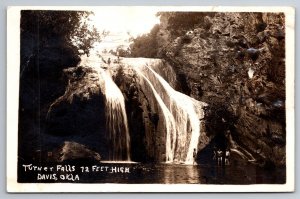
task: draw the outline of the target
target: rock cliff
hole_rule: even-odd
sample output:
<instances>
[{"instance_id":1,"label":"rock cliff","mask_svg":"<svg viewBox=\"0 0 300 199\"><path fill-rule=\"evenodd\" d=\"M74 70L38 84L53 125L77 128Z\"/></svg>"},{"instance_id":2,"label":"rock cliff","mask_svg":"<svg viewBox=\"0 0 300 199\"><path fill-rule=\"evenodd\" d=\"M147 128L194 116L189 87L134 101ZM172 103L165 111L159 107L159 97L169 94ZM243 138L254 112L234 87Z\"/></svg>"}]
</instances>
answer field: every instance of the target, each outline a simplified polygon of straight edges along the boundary
<instances>
[{"instance_id":1,"label":"rock cliff","mask_svg":"<svg viewBox=\"0 0 300 199\"><path fill-rule=\"evenodd\" d=\"M174 36L170 30L170 15L161 15L161 28L157 35L160 45L160 56L172 65L178 75L184 78L187 88L182 90L194 98L208 103L211 110L207 110L206 129L211 135L224 134L230 129L231 138L239 145L243 147L258 159L277 165L285 165L285 139L286 135L285 126L285 20L283 13L217 13L210 15L203 16L195 25L178 36Z\"/></svg>"}]
</instances>

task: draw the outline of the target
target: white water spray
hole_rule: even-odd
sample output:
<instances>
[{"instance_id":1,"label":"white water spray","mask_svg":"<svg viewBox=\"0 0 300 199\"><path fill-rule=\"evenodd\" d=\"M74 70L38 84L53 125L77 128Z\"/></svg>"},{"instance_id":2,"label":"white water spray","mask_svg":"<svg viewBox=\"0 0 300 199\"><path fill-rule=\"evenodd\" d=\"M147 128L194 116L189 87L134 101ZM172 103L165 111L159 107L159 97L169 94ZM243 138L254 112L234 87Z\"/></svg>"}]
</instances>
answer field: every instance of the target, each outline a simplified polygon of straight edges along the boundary
<instances>
[{"instance_id":1,"label":"white water spray","mask_svg":"<svg viewBox=\"0 0 300 199\"><path fill-rule=\"evenodd\" d=\"M109 72L110 71L105 71L100 68L98 70L99 78L101 89L105 97L105 106L106 114L105 112L106 120L106 126L109 132L110 148L111 146L109 157L110 160L117 161L123 160L130 161L130 137L129 133L127 117L125 107L125 103L123 94L117 86L113 81Z\"/></svg>"},{"instance_id":2,"label":"white water spray","mask_svg":"<svg viewBox=\"0 0 300 199\"><path fill-rule=\"evenodd\" d=\"M166 162L183 162L186 164L193 164L193 152L194 148L197 150L200 133L200 119L203 118L203 112L202 108L205 104L196 100L173 89L168 82L158 74L159 70L162 70L163 65L161 64L161 60L155 59L143 59L127 59L123 61L128 64L128 66L133 68L137 73L137 75L144 81L140 81L141 87L149 93L145 87L150 87L150 90L154 96L161 110L163 115L166 137ZM155 67L155 71L151 69Z\"/></svg>"}]
</instances>

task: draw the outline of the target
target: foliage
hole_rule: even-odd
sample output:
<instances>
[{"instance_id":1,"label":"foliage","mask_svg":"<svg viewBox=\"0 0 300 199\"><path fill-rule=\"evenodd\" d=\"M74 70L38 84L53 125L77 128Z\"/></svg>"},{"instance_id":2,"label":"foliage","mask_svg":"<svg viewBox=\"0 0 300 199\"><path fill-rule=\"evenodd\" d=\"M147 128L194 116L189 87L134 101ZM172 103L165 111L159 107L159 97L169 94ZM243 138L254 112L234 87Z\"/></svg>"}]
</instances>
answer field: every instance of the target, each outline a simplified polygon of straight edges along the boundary
<instances>
[{"instance_id":1,"label":"foliage","mask_svg":"<svg viewBox=\"0 0 300 199\"><path fill-rule=\"evenodd\" d=\"M157 52L158 48L157 39L156 37L160 27L159 26L158 24L154 26L150 32L150 33L139 36L138 37L133 39L133 43L130 46L131 56L134 57L140 57L153 58L157 57Z\"/></svg>"},{"instance_id":2,"label":"foliage","mask_svg":"<svg viewBox=\"0 0 300 199\"><path fill-rule=\"evenodd\" d=\"M84 22L80 28L72 35L73 38L71 39L75 42L73 42L77 48L83 50L85 54L89 54L89 49L91 49L93 44L98 41L100 41L100 35L97 31L95 27L89 28L86 22Z\"/></svg>"},{"instance_id":3,"label":"foliage","mask_svg":"<svg viewBox=\"0 0 300 199\"><path fill-rule=\"evenodd\" d=\"M196 25L205 25L205 17L213 15L214 14L202 12L160 12L156 15L160 17L161 23L154 26L150 33L142 35L138 37L133 39L133 42L130 47L131 55L129 56L135 57L139 57L156 58L160 56L158 52L162 50L160 45L158 41L158 34L161 29L164 30L164 25L166 25L166 29L170 34L171 37L169 39L173 40L178 37L181 37L181 43L179 47L180 48L185 44L191 43L192 38L186 34L188 31L194 29Z\"/></svg>"},{"instance_id":4,"label":"foliage","mask_svg":"<svg viewBox=\"0 0 300 199\"><path fill-rule=\"evenodd\" d=\"M162 18L166 18L167 20L167 28L170 32L173 38L184 35L188 30L192 30L198 24L202 24L204 23L204 19L206 16L210 16L214 14L213 13L199 12L158 12L160 13L156 14Z\"/></svg>"},{"instance_id":5,"label":"foliage","mask_svg":"<svg viewBox=\"0 0 300 199\"><path fill-rule=\"evenodd\" d=\"M130 48L126 48L125 46L121 45L117 47L115 51L111 50L108 52L111 53L113 55L123 57L131 57L131 53Z\"/></svg>"},{"instance_id":6,"label":"foliage","mask_svg":"<svg viewBox=\"0 0 300 199\"><path fill-rule=\"evenodd\" d=\"M77 50L81 49L84 53L88 54L89 50L92 46L95 41L100 41L100 34L95 27L90 27L88 24L88 17L93 13L85 11L56 11L30 10L22 10L21 13L21 35L30 35L37 44L37 47L47 46L59 43L71 45L77 48Z\"/></svg>"}]
</instances>

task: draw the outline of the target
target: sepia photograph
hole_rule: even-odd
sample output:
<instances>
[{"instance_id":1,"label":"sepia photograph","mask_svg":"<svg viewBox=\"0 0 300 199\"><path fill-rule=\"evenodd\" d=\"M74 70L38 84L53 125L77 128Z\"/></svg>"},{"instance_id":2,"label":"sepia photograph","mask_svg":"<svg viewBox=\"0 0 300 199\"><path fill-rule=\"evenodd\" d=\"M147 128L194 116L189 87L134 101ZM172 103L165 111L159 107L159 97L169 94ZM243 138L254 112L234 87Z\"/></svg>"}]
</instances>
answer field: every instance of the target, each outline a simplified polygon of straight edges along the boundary
<instances>
[{"instance_id":1,"label":"sepia photograph","mask_svg":"<svg viewBox=\"0 0 300 199\"><path fill-rule=\"evenodd\" d=\"M221 187L218 191L230 192L245 191L293 191L294 183L294 57L294 9L290 8L229 7L225 8L177 7L129 7L8 7L8 31L8 96L15 96L8 108L8 117L7 144L8 149L7 170L8 191L17 192L65 192L105 191L140 192L217 192L214 187Z\"/></svg>"}]
</instances>

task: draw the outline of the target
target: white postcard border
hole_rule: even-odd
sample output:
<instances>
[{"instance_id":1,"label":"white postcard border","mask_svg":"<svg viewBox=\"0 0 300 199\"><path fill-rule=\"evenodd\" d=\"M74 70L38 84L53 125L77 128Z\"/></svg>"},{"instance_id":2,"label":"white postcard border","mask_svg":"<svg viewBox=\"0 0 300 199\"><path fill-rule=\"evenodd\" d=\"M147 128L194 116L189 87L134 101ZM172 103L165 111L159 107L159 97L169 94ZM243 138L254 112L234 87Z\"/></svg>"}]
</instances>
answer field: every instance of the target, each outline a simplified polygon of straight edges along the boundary
<instances>
[{"instance_id":1,"label":"white postcard border","mask_svg":"<svg viewBox=\"0 0 300 199\"><path fill-rule=\"evenodd\" d=\"M17 183L17 160L18 138L18 117L19 95L19 86L20 44L20 11L26 9L55 10L83 10L106 9L114 8L115 9L126 9L126 7L104 6L100 7L70 6L66 7L62 6L17 6L13 7L9 7L7 11L7 151L6 156L7 164L7 191L10 192L292 192L295 188L295 102L294 104L295 79L295 9L291 7L255 7L251 6L239 7L207 6L202 7L194 6L175 6L171 7L159 6L161 7L145 6L132 7L130 8L149 9L155 9L159 11L196 11L229 12L284 12L286 17L286 106L286 175L286 184L280 185L276 184L272 185L267 184L257 185L218 185L202 184L198 185L192 184L104 184L91 183L89 184L73 183Z\"/></svg>"}]
</instances>

